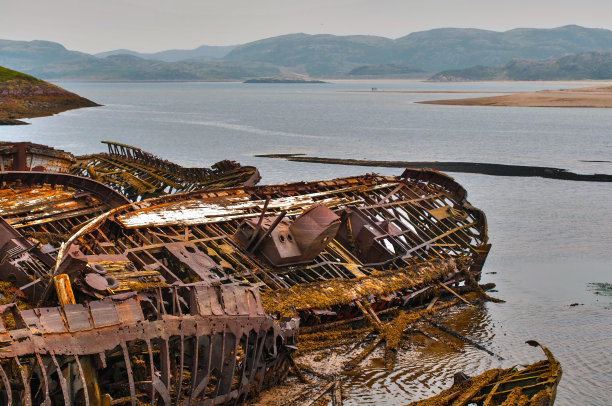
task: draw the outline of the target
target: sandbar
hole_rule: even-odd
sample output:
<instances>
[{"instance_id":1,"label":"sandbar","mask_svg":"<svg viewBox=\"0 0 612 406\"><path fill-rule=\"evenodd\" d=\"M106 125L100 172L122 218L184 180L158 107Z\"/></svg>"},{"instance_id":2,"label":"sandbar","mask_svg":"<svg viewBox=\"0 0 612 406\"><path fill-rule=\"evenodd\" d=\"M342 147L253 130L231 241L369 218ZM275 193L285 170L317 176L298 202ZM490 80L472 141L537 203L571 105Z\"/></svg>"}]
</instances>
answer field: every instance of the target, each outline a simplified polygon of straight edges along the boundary
<instances>
[{"instance_id":1,"label":"sandbar","mask_svg":"<svg viewBox=\"0 0 612 406\"><path fill-rule=\"evenodd\" d=\"M612 108L612 86L589 87L569 89L550 90L546 90L531 92L523 92L500 96L439 100L416 102L422 104L455 105L472 106L504 106L527 107L576 107L599 108Z\"/></svg>"}]
</instances>

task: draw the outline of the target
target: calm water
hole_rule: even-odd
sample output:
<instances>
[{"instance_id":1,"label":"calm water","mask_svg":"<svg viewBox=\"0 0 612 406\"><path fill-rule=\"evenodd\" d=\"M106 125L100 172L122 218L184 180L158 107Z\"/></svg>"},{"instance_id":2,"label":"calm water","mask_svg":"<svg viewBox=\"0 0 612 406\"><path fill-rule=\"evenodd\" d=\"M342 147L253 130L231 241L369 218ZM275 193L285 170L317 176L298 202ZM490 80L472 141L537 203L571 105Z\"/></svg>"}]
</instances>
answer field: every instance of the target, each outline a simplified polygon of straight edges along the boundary
<instances>
[{"instance_id":1,"label":"calm water","mask_svg":"<svg viewBox=\"0 0 612 406\"><path fill-rule=\"evenodd\" d=\"M131 144L184 165L205 166L226 158L258 166L266 183L319 179L371 172L376 169L288 162L252 156L267 153L303 153L316 156L396 160L447 160L554 166L586 173L612 173L611 162L589 163L582 160L612 161L612 109L585 109L474 107L420 105L413 101L458 97L463 95L354 93L349 90L459 90L504 91L580 86L575 84L438 84L392 81L375 83L347 82L322 85L267 85L227 83L60 83L67 88L106 106L66 112L54 117L33 119L30 126L0 127L0 139L11 141L27 140L50 145L78 154L102 151L101 140L112 140ZM548 346L562 362L564 373L558 392L557 405L610 405L608 390L612 385L612 297L596 295L586 285L591 282L612 282L612 188L611 184L453 174L468 190L470 202L487 212L492 249L485 268L484 282L495 282L506 304L487 304L486 308L457 316L455 328L479 340L506 359L502 361L466 346L463 353L442 348L436 357L417 351L399 355L396 369L388 374L376 359L365 365L362 375L350 377L347 386L348 404L400 405L445 387L458 368L471 375L488 368L536 361L543 355L522 342L533 338ZM397 174L400 170L380 168L378 173Z\"/></svg>"}]
</instances>

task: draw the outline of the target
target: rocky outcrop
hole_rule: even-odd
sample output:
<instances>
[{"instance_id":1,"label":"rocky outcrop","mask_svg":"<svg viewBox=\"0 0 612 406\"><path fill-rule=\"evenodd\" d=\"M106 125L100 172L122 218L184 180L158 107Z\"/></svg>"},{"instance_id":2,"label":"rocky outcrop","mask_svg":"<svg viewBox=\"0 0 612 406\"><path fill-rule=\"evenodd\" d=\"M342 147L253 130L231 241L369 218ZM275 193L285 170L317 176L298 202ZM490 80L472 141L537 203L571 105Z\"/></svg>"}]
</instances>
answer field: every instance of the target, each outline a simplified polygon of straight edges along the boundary
<instances>
[{"instance_id":1,"label":"rocky outcrop","mask_svg":"<svg viewBox=\"0 0 612 406\"><path fill-rule=\"evenodd\" d=\"M70 92L60 87L25 74L5 68L0 67L0 125L9 125L28 124L18 119L48 116L72 109L99 106L97 103Z\"/></svg>"}]
</instances>

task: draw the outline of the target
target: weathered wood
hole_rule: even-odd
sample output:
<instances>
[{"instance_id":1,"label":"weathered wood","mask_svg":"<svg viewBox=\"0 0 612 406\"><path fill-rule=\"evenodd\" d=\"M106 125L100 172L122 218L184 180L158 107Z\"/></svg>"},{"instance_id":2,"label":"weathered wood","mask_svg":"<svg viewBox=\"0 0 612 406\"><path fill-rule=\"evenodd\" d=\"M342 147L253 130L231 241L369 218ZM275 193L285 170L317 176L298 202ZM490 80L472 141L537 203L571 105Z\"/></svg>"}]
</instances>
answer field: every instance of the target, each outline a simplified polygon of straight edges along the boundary
<instances>
[{"instance_id":1,"label":"weathered wood","mask_svg":"<svg viewBox=\"0 0 612 406\"><path fill-rule=\"evenodd\" d=\"M332 402L333 406L342 406L342 396L341 381L337 380L333 388L332 397Z\"/></svg>"},{"instance_id":2,"label":"weathered wood","mask_svg":"<svg viewBox=\"0 0 612 406\"><path fill-rule=\"evenodd\" d=\"M462 297L457 293L445 284L441 283L438 285L442 287L458 298L465 303L469 305L471 305L471 303Z\"/></svg>"},{"instance_id":3,"label":"weathered wood","mask_svg":"<svg viewBox=\"0 0 612 406\"><path fill-rule=\"evenodd\" d=\"M333 381L326 385L322 391L317 394L307 403L302 406L313 406L320 399L328 393L333 388L337 381Z\"/></svg>"},{"instance_id":4,"label":"weathered wood","mask_svg":"<svg viewBox=\"0 0 612 406\"><path fill-rule=\"evenodd\" d=\"M504 358L494 353L478 343L455 331L444 326L440 325L432 320L422 315L422 319L426 321L433 326L442 331L455 337L468 344L472 345L472 346L485 352L492 356L496 356L498 359L503 360Z\"/></svg>"}]
</instances>

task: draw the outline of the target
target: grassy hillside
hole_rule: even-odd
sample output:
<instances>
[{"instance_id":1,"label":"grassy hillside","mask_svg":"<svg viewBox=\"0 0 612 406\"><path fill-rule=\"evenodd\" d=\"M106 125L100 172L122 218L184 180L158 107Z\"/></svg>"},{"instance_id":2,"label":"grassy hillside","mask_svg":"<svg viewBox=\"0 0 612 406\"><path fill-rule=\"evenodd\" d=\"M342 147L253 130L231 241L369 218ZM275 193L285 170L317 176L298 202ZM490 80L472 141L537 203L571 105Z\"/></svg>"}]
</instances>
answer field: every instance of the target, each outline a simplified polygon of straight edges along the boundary
<instances>
[{"instance_id":1,"label":"grassy hillside","mask_svg":"<svg viewBox=\"0 0 612 406\"><path fill-rule=\"evenodd\" d=\"M34 83L38 83L42 82L42 80L26 74L0 66L0 87L2 83L6 83L10 80L22 80L28 82Z\"/></svg>"},{"instance_id":2,"label":"grassy hillside","mask_svg":"<svg viewBox=\"0 0 612 406\"><path fill-rule=\"evenodd\" d=\"M98 106L98 104L63 89L57 86L20 72L5 68L0 66L0 125L7 124L25 124L17 119L52 115L64 111L77 108Z\"/></svg>"},{"instance_id":3,"label":"grassy hillside","mask_svg":"<svg viewBox=\"0 0 612 406\"><path fill-rule=\"evenodd\" d=\"M490 66L499 66L514 58L543 59L562 54L612 50L612 31L608 30L587 28L571 25L552 29L543 29L523 28L500 32L471 29L439 29L415 33L397 40L400 50L398 56L407 64L433 70L459 69L477 65Z\"/></svg>"},{"instance_id":4,"label":"grassy hillside","mask_svg":"<svg viewBox=\"0 0 612 406\"><path fill-rule=\"evenodd\" d=\"M495 80L521 80L525 81L542 80L579 80L588 79L599 80L612 79L612 51L605 52L589 52L566 55L539 60L525 59L514 59L502 66L494 67L477 66L459 70L451 70L440 72L429 79L433 81Z\"/></svg>"},{"instance_id":5,"label":"grassy hillside","mask_svg":"<svg viewBox=\"0 0 612 406\"><path fill-rule=\"evenodd\" d=\"M93 62L98 59L92 55L80 52L67 50L65 47L58 43L46 41L20 41L0 40L0 66L5 66L18 71L28 73L40 78L39 71L49 64L59 63L79 65L90 62Z\"/></svg>"}]
</instances>

